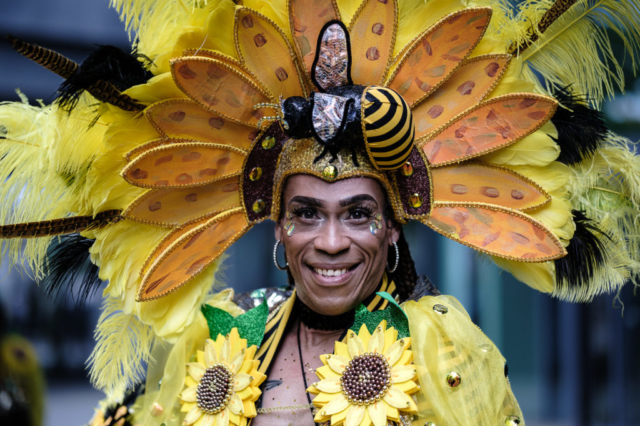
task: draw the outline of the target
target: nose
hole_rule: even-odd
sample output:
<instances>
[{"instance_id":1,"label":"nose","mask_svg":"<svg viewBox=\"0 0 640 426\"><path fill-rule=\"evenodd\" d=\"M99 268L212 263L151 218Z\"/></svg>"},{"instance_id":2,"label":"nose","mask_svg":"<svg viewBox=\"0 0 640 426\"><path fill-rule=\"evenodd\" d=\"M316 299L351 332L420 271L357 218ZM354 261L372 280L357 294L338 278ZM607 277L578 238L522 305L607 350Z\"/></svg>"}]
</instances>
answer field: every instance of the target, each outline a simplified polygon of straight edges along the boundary
<instances>
[{"instance_id":1,"label":"nose","mask_svg":"<svg viewBox=\"0 0 640 426\"><path fill-rule=\"evenodd\" d=\"M314 240L314 248L317 250L334 255L349 249L351 241L348 237L342 224L339 219L330 219L322 228Z\"/></svg>"}]
</instances>

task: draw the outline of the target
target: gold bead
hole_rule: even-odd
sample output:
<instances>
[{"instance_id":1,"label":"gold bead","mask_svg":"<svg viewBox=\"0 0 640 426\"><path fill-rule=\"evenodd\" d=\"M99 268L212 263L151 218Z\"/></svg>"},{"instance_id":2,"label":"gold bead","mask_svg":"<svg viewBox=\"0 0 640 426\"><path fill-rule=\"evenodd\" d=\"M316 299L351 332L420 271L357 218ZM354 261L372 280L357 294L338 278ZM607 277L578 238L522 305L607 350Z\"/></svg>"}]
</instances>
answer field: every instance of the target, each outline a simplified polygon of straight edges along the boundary
<instances>
[{"instance_id":1,"label":"gold bead","mask_svg":"<svg viewBox=\"0 0 640 426\"><path fill-rule=\"evenodd\" d=\"M451 387L456 387L460 385L461 381L461 376L456 372L450 372L446 377L447 384Z\"/></svg>"},{"instance_id":2,"label":"gold bead","mask_svg":"<svg viewBox=\"0 0 640 426\"><path fill-rule=\"evenodd\" d=\"M260 179L262 177L263 173L261 167L254 167L250 172L249 177L251 181L256 181Z\"/></svg>"},{"instance_id":3,"label":"gold bead","mask_svg":"<svg viewBox=\"0 0 640 426\"><path fill-rule=\"evenodd\" d=\"M418 208L422 206L423 204L423 198L418 193L414 193L409 197L409 201L410 205L414 208Z\"/></svg>"},{"instance_id":4,"label":"gold bead","mask_svg":"<svg viewBox=\"0 0 640 426\"><path fill-rule=\"evenodd\" d=\"M264 138L262 142L262 147L266 150L268 150L274 147L276 142L275 138L271 136Z\"/></svg>"},{"instance_id":5,"label":"gold bead","mask_svg":"<svg viewBox=\"0 0 640 426\"><path fill-rule=\"evenodd\" d=\"M445 306L440 304L436 304L433 306L433 310L437 313L442 315L448 313L448 308Z\"/></svg>"},{"instance_id":6,"label":"gold bead","mask_svg":"<svg viewBox=\"0 0 640 426\"><path fill-rule=\"evenodd\" d=\"M436 424L432 422L428 422L423 425L425 426L436 426Z\"/></svg>"},{"instance_id":7,"label":"gold bead","mask_svg":"<svg viewBox=\"0 0 640 426\"><path fill-rule=\"evenodd\" d=\"M332 180L336 178L337 176L337 169L335 166L329 165L323 169L323 176L325 179Z\"/></svg>"},{"instance_id":8,"label":"gold bead","mask_svg":"<svg viewBox=\"0 0 640 426\"><path fill-rule=\"evenodd\" d=\"M414 172L414 170L411 163L408 161L402 165L401 170L402 175L406 177L412 176Z\"/></svg>"},{"instance_id":9,"label":"gold bead","mask_svg":"<svg viewBox=\"0 0 640 426\"><path fill-rule=\"evenodd\" d=\"M516 426L520 424L521 423L521 419L517 416L508 416L505 420L505 426Z\"/></svg>"},{"instance_id":10,"label":"gold bead","mask_svg":"<svg viewBox=\"0 0 640 426\"><path fill-rule=\"evenodd\" d=\"M256 213L260 213L264 210L266 206L265 202L261 199L257 199L259 200L255 201L252 207L253 212Z\"/></svg>"}]
</instances>

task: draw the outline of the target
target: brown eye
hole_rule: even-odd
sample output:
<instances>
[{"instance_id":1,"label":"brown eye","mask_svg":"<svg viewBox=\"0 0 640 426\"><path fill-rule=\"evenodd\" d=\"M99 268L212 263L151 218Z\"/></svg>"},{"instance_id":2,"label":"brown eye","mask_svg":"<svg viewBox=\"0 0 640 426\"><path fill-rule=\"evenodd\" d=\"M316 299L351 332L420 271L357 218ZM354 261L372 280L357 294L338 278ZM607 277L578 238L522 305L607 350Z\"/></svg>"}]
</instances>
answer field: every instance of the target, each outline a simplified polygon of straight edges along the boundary
<instances>
[{"instance_id":1,"label":"brown eye","mask_svg":"<svg viewBox=\"0 0 640 426\"><path fill-rule=\"evenodd\" d=\"M370 210L365 208L354 208L356 209L352 209L349 213L349 218L357 221L369 219L372 215L374 213Z\"/></svg>"}]
</instances>

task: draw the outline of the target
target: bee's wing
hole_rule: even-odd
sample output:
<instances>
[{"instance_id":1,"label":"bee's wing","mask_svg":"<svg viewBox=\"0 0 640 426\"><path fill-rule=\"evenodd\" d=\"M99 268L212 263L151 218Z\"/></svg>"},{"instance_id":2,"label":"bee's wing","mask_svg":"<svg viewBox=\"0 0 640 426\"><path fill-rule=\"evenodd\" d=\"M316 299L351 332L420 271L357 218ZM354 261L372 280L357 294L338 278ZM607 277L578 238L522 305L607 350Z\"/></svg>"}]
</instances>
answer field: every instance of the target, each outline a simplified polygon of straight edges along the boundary
<instances>
[{"instance_id":1,"label":"bee's wing","mask_svg":"<svg viewBox=\"0 0 640 426\"><path fill-rule=\"evenodd\" d=\"M348 108L352 100L339 96L315 92L312 98L312 115L313 131L317 140L330 145L332 141L342 133L346 124Z\"/></svg>"},{"instance_id":2,"label":"bee's wing","mask_svg":"<svg viewBox=\"0 0 640 426\"><path fill-rule=\"evenodd\" d=\"M322 29L318 38L316 54L311 71L311 75L313 82L321 92L329 88L349 85L353 84L351 77L351 48L348 30L342 22L337 20L334 20L327 23Z\"/></svg>"}]
</instances>

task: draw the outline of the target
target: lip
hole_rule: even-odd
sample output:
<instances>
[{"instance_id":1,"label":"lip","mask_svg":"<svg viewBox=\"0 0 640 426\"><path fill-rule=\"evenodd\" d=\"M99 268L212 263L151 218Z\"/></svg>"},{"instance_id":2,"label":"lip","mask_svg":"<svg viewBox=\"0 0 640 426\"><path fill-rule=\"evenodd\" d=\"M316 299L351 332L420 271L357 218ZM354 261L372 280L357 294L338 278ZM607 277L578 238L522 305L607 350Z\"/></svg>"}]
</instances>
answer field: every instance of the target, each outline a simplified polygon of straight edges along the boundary
<instances>
[{"instance_id":1,"label":"lip","mask_svg":"<svg viewBox=\"0 0 640 426\"><path fill-rule=\"evenodd\" d=\"M334 287L342 285L349 281L353 274L361 267L362 263L358 263L354 265L342 264L318 264L313 266L309 265L306 265L319 286L326 287ZM313 268L321 269L336 270L347 269L347 272L339 276L325 276L317 273Z\"/></svg>"}]
</instances>

